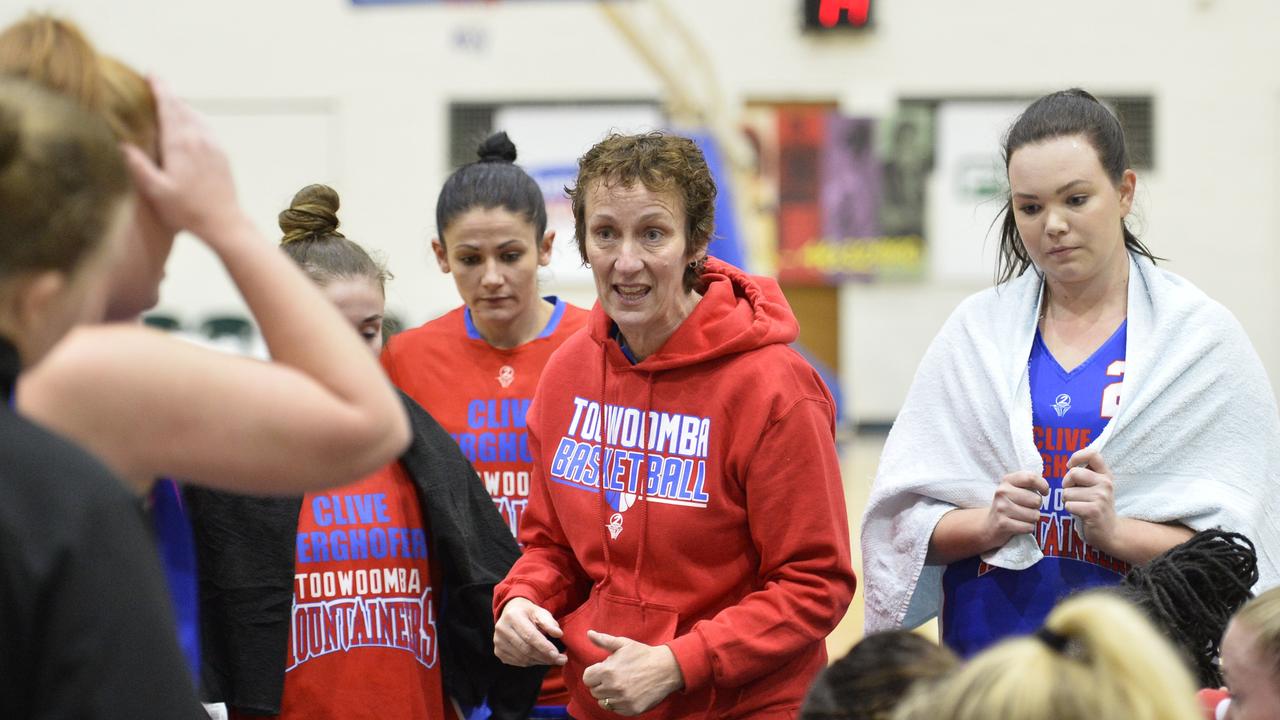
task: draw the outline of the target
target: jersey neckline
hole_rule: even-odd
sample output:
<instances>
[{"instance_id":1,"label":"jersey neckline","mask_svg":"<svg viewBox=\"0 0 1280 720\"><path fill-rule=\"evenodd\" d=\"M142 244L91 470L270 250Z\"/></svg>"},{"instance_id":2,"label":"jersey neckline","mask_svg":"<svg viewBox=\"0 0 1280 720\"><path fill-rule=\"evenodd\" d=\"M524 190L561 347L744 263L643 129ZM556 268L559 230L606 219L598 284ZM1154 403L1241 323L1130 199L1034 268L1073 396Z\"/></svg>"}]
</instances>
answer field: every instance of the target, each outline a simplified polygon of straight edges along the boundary
<instances>
[{"instance_id":1,"label":"jersey neckline","mask_svg":"<svg viewBox=\"0 0 1280 720\"><path fill-rule=\"evenodd\" d=\"M551 336L558 327L563 316L567 305L564 301L553 295L541 297L542 299L553 304L553 309L546 325L540 333L533 340L543 339ZM474 323L471 311L469 307L464 306L464 323L468 339L485 341Z\"/></svg>"}]
</instances>

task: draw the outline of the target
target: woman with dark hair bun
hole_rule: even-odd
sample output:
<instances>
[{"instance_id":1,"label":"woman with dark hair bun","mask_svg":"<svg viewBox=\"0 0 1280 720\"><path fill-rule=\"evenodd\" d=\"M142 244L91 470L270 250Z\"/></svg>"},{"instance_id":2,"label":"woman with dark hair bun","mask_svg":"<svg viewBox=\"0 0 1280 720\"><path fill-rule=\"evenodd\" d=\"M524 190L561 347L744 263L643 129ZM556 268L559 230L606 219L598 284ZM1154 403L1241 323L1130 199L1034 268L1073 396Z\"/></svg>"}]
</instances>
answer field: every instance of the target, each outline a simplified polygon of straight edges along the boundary
<instances>
[{"instance_id":1,"label":"woman with dark hair bun","mask_svg":"<svg viewBox=\"0 0 1280 720\"><path fill-rule=\"evenodd\" d=\"M411 399L401 396L413 429L413 443L398 460L347 486L290 498L259 498L188 487L186 494L198 544L205 679L212 699L228 704L232 718L268 716L285 720L335 720L357 716L434 720L453 717L452 702L474 706L487 697L493 719L518 720L530 712L541 681L541 672L501 665L492 654L491 592L517 558L519 549L453 439ZM279 216L282 249L320 288L375 355L381 350L387 271L355 242L338 231L339 195L329 186L316 184L302 188ZM244 608L260 608L247 623Z\"/></svg>"},{"instance_id":2,"label":"woman with dark hair bun","mask_svg":"<svg viewBox=\"0 0 1280 720\"><path fill-rule=\"evenodd\" d=\"M553 296L538 296L537 270L549 263L555 232L547 230L547 216L541 188L516 162L517 150L504 131L489 136L477 149L478 160L455 171L444 184L436 203L437 235L431 243L440 270L452 276L464 305L439 318L392 338L382 356L383 364L393 382L430 412L456 439L464 454L470 459L514 537L529 501L532 464L524 418L544 367L554 351L586 322L587 312ZM558 669L550 670L534 718L563 717L567 695Z\"/></svg>"},{"instance_id":3,"label":"woman with dark hair bun","mask_svg":"<svg viewBox=\"0 0 1280 720\"><path fill-rule=\"evenodd\" d=\"M1125 571L1188 539L1193 531L1222 526L1245 535L1259 547L1260 587L1280 582L1280 559L1265 549L1280 547L1275 481L1280 475L1280 421L1270 384L1253 348L1233 315L1182 278L1156 267L1156 257L1126 226L1137 184L1119 119L1088 92L1072 89L1049 94L1033 102L1010 128L1003 147L1010 191L1001 223L997 286L967 299L953 314L927 351L885 447L863 525L868 629L915 625L940 612L943 641L965 657L1007 635L1032 631L1062 597L1086 587L1118 584Z\"/></svg>"}]
</instances>

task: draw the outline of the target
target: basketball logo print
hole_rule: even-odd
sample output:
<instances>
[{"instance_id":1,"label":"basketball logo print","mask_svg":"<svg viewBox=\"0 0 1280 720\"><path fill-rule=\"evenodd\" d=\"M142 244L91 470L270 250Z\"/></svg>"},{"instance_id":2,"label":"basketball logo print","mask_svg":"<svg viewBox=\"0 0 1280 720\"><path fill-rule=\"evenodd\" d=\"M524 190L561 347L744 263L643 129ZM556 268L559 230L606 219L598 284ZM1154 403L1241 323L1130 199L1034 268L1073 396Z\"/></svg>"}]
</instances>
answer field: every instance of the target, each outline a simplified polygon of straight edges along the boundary
<instances>
[{"instance_id":1,"label":"basketball logo print","mask_svg":"<svg viewBox=\"0 0 1280 720\"><path fill-rule=\"evenodd\" d=\"M637 501L637 493L617 491L605 491L606 500L613 509L620 513L625 513Z\"/></svg>"},{"instance_id":2,"label":"basketball logo print","mask_svg":"<svg viewBox=\"0 0 1280 720\"><path fill-rule=\"evenodd\" d=\"M609 523L606 526L612 539L616 540L622 531L623 517L620 513L616 513L611 516Z\"/></svg>"},{"instance_id":3,"label":"basketball logo print","mask_svg":"<svg viewBox=\"0 0 1280 720\"><path fill-rule=\"evenodd\" d=\"M498 381L503 388L507 388L514 382L515 376L515 372L514 368L508 365L505 365L500 368L497 378Z\"/></svg>"},{"instance_id":4,"label":"basketball logo print","mask_svg":"<svg viewBox=\"0 0 1280 720\"><path fill-rule=\"evenodd\" d=\"M638 496L634 493L624 492L620 494L618 501L618 510L625 513L635 502Z\"/></svg>"},{"instance_id":5,"label":"basketball logo print","mask_svg":"<svg viewBox=\"0 0 1280 720\"><path fill-rule=\"evenodd\" d=\"M1063 393L1063 394L1058 395L1052 407L1056 412L1059 417L1064 416L1071 406L1071 397L1067 394Z\"/></svg>"}]
</instances>

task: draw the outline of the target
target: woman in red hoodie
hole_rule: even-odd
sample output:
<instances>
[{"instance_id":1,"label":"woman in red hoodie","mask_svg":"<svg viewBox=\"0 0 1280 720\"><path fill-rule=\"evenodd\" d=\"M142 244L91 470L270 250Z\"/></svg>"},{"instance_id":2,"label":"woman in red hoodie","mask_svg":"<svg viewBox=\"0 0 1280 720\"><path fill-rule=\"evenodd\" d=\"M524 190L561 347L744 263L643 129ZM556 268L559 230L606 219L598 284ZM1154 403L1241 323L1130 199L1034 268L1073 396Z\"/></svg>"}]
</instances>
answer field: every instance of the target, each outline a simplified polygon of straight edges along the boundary
<instances>
[{"instance_id":1,"label":"woman in red hoodie","mask_svg":"<svg viewBox=\"0 0 1280 720\"><path fill-rule=\"evenodd\" d=\"M658 134L608 137L582 157L575 187L570 190L580 251L593 272L599 298L584 332L571 337L549 361L527 418L534 461L533 491L520 535L525 553L495 592L496 652L507 664L563 664L574 718L600 718L647 713L646 717L794 718L810 680L825 664L824 638L844 614L855 587L842 485L834 447L834 402L815 371L788 346L797 335L797 323L775 282L749 275L705 255L712 231L715 186L700 150L688 139Z\"/></svg>"}]
</instances>

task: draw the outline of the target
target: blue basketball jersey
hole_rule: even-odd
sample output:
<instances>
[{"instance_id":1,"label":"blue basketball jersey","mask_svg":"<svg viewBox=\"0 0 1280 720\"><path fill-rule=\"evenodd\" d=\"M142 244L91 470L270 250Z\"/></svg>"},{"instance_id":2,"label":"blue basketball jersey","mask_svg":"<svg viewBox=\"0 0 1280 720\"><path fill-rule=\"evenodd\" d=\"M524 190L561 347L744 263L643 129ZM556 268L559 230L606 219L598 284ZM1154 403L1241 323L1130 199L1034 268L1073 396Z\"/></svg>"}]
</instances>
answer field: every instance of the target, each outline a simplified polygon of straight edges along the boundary
<instances>
[{"instance_id":1,"label":"blue basketball jersey","mask_svg":"<svg viewBox=\"0 0 1280 720\"><path fill-rule=\"evenodd\" d=\"M200 668L201 657L200 642L199 607L195 544L191 523L184 505L181 491L177 483L168 479L158 479L152 488L150 514L158 551L169 589L180 645L198 686L201 677Z\"/></svg>"},{"instance_id":2,"label":"blue basketball jersey","mask_svg":"<svg viewBox=\"0 0 1280 720\"><path fill-rule=\"evenodd\" d=\"M1060 598L1084 588L1118 583L1129 566L1082 542L1062 501L1062 480L1070 457L1098 437L1118 408L1124 371L1127 321L1085 361L1068 373L1051 355L1037 331L1028 363L1035 443L1042 456L1050 493L1042 502L1037 537L1044 559L1023 571L991 567L976 556L950 564L944 572L941 624L943 642L963 657L971 656L1004 637L1035 631Z\"/></svg>"}]
</instances>

